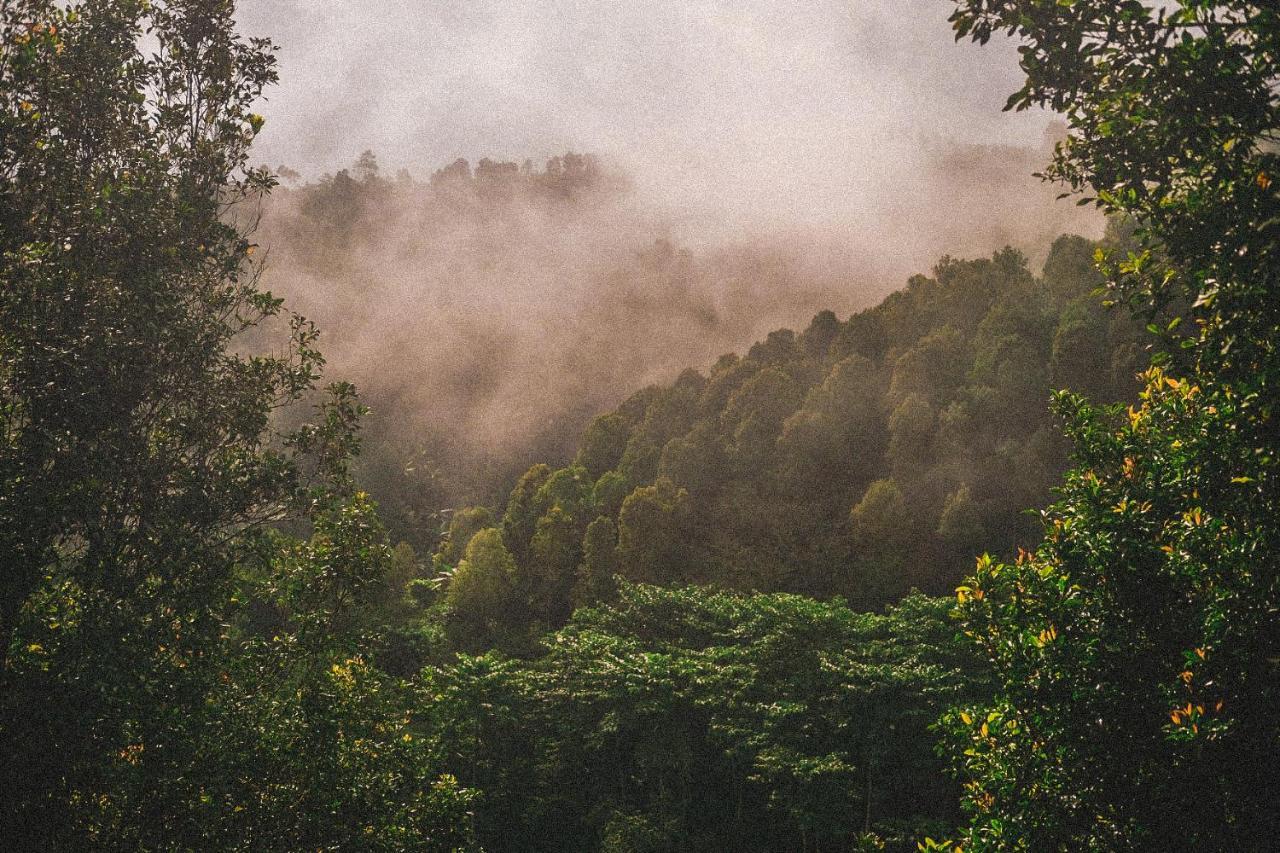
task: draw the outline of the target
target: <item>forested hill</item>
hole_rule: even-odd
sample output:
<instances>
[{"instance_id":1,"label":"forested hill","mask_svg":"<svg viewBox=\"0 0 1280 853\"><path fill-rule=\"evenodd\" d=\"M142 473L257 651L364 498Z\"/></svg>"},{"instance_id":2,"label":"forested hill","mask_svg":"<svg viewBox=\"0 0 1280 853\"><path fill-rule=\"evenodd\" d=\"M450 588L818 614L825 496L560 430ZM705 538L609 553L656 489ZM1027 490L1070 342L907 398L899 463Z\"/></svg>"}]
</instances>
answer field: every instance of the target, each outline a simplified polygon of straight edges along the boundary
<instances>
[{"instance_id":1,"label":"forested hill","mask_svg":"<svg viewBox=\"0 0 1280 853\"><path fill-rule=\"evenodd\" d=\"M1107 311L1098 295L1093 242L1068 235L1057 240L1039 277L1013 249L979 260L945 259L879 305L840 321L831 311L819 313L805 331L776 330L742 356L725 355L705 374L688 369L670 386L646 388L590 424L569 467L534 466L516 483L505 508L459 510L433 562L448 583L445 604L462 647L520 642L532 627L563 624L575 606L610 597L613 575L658 584L706 583L733 589L844 596L857 607L880 607L913 588L949 593L980 551L1005 553L1038 540L1038 519L1025 508L1045 505L1066 464L1069 449L1048 409L1051 389L1069 388L1100 402L1133 397L1146 333L1126 312ZM1112 227L1106 241L1123 242L1123 229Z\"/></svg>"},{"instance_id":2,"label":"forested hill","mask_svg":"<svg viewBox=\"0 0 1280 853\"><path fill-rule=\"evenodd\" d=\"M534 461L562 465L572 459L578 437L592 418L644 385L670 382L687 366L707 366L722 352L741 350L779 326L793 326L825 308L843 316L872 305L945 251L974 257L1013 244L1041 263L1060 232L1101 234L1101 219L1093 210L1053 204L1054 191L1028 177L1047 154L1033 147L986 148L939 142L923 155L918 191L885 202L877 228L747 230L692 222L635 189L625 166L569 152L543 162L459 159L424 178L383 168L372 151L338 173L307 181L283 168L284 184L267 199L257 240L265 250L264 283L322 329L321 346L332 372L354 381L374 415L365 421L363 452L355 464L362 484L373 493L395 535L425 552L436 545L440 510L473 503L494 504Z\"/></svg>"},{"instance_id":3,"label":"forested hill","mask_svg":"<svg viewBox=\"0 0 1280 853\"><path fill-rule=\"evenodd\" d=\"M578 435L593 416L616 405L622 395L755 339L774 326L859 296L849 288L850 272L810 244L749 241L695 251L677 241L661 218L638 205L626 177L587 156L567 153L540 164L457 160L424 180L384 174L370 153L351 168L310 182L292 181L267 200L259 241L268 252L264 281L322 329L324 353L332 369L355 382L373 413L364 426L364 452L356 464L362 484L374 494L394 531L422 550L433 547L440 527L437 512L458 504L493 502L534 460L568 461Z\"/></svg>"}]
</instances>

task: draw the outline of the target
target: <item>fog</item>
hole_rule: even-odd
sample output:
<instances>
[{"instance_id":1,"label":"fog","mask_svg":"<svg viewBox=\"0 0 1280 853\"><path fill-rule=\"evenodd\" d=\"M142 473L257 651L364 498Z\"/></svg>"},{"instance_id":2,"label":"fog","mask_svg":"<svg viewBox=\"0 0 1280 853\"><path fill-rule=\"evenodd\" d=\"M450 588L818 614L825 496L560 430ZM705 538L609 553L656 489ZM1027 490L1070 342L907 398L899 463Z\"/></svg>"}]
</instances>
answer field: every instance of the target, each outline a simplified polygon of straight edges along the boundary
<instances>
[{"instance_id":1,"label":"fog","mask_svg":"<svg viewBox=\"0 0 1280 853\"><path fill-rule=\"evenodd\" d=\"M786 227L801 223L843 229L880 225L886 194L920 194L921 145L936 140L958 143L1037 145L1047 117L1002 113L1000 107L1019 79L1012 47L954 44L943 0L820 0L801 4L763 0L647 0L641 3L530 0L259 0L241 4L242 27L249 33L271 35L280 47L281 83L271 95L258 156L312 175L345 167L367 148L379 152L385 168L429 171L458 157L543 160L567 150L588 151L627 168L643 198L660 203L697 238L745 227Z\"/></svg>"},{"instance_id":2,"label":"fog","mask_svg":"<svg viewBox=\"0 0 1280 853\"><path fill-rule=\"evenodd\" d=\"M1012 243L1037 261L1063 230L1096 236L1102 223L1030 176L1050 154L1052 116L999 111L1018 78L1012 51L954 44L942 0L771 2L413 2L389 0L266 0L241 4L242 29L278 42L281 80L261 109L268 120L254 157L302 173L270 202L259 241L269 250L266 285L320 324L331 376L354 379L376 411L370 422L369 474L383 490L417 493L421 512L464 500L488 500L533 460L563 461L584 421L648 383L669 381L684 367L705 369L721 352L741 351L779 325L802 328L817 310L832 309L841 317L870 305L945 254L975 256ZM430 183L430 174L457 159L531 162L534 174ZM564 182L543 173L547 160L568 150L597 155L590 180ZM377 153L381 177L334 184L329 175L352 166L366 148Z\"/></svg>"}]
</instances>

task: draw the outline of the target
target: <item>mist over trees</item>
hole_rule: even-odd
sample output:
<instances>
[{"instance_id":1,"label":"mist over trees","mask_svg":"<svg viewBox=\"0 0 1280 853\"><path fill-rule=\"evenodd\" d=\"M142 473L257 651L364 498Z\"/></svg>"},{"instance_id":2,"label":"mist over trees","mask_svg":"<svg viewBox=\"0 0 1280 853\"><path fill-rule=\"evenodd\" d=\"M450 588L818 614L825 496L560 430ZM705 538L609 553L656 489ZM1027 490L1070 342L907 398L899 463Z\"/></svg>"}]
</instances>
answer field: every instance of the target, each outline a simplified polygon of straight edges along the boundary
<instances>
[{"instance_id":1,"label":"mist over trees","mask_svg":"<svg viewBox=\"0 0 1280 853\"><path fill-rule=\"evenodd\" d=\"M956 247L893 293L875 282L922 245L871 234L884 267L809 234L745 235L739 243L680 233L635 199L624 172L585 154L522 162L454 160L426 178L384 174L373 151L320 180L250 167L250 147L266 120L253 111L277 74L273 44L240 35L228 0L15 0L0 7L0 833L14 850L840 851L1270 850L1280 829L1280 591L1277 472L1280 10L1258 3L953 0L957 38L1017 38L1025 81L1008 108L1049 107L1066 118L1045 173L1107 214L1105 234L1073 234L1005 181L1046 150L941 147L938 186L965 199L941 211L926 197L885 201L886 222L928 227ZM971 206L1004 208L977 226L952 221Z\"/></svg>"},{"instance_id":2,"label":"mist over trees","mask_svg":"<svg viewBox=\"0 0 1280 853\"><path fill-rule=\"evenodd\" d=\"M1019 246L1039 265L1062 232L1100 233L1100 219L1094 212L1052 203L1054 192L1028 177L1048 154L1032 148L962 146L939 143L929 150L924 196L867 200L883 209L884 233L834 237L807 229L726 237L679 225L675 216L638 196L624 168L571 152L543 162L458 159L422 179L381 169L373 151L348 168L306 183L297 177L271 193L255 238L269 255L264 283L323 328L322 346L332 368L358 384L373 414L366 422L361 478L379 500L395 535L429 551L440 528L439 511L456 506L499 503L516 477L536 461L560 466L573 458L578 437L591 419L646 385L669 382L687 367L706 368L725 352L742 350L780 326L793 326L826 309L844 313L868 307L944 251L988 253L1008 244Z\"/></svg>"},{"instance_id":3,"label":"mist over trees","mask_svg":"<svg viewBox=\"0 0 1280 853\"><path fill-rule=\"evenodd\" d=\"M457 514L432 562L437 573L454 567L469 580L488 560L472 560L467 538L501 549L508 601L502 630L469 616L463 601L445 601L459 632L481 631L463 645L498 643L522 619L536 633L563 623L574 607L608 599L615 574L636 582L841 596L860 608L879 608L916 588L941 595L953 590L980 549L1010 555L1036 544L1040 524L1023 509L1047 502L1067 465L1067 447L1044 403L1052 387L1077 387L1099 401L1135 400L1146 332L1141 323L1102 306L1094 251L1124 251L1125 228L1100 245L1070 235L1055 242L1039 278L1013 249L976 262L947 258L881 304L842 321L822 311L801 334L778 329L740 355L723 356L707 375L688 369L673 384L645 389L587 426L572 464L557 470L540 463L523 474L503 506Z\"/></svg>"}]
</instances>

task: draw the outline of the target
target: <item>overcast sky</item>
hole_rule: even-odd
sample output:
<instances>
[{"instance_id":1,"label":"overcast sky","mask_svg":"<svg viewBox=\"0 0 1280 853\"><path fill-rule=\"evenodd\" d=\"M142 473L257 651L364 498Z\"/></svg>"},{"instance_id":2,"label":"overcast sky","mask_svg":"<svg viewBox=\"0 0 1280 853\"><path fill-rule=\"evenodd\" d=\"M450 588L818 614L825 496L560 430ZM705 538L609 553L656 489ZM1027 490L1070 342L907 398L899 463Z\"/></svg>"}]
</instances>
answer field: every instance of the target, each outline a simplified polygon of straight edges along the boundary
<instances>
[{"instance_id":1,"label":"overcast sky","mask_svg":"<svg viewBox=\"0 0 1280 853\"><path fill-rule=\"evenodd\" d=\"M368 147L376 151L385 166L425 174L459 156L538 160L569 149L601 154L630 170L645 197L714 215L787 223L849 224L868 215L878 198L909 175L923 139L1038 144L1047 121L1045 114L1010 115L999 110L1020 79L1012 46L955 44L946 18L952 6L944 0L311 0L242 0L240 14L244 32L272 37L279 46L281 83L271 93L256 156L271 165L286 164L312 176L346 166Z\"/></svg>"}]
</instances>

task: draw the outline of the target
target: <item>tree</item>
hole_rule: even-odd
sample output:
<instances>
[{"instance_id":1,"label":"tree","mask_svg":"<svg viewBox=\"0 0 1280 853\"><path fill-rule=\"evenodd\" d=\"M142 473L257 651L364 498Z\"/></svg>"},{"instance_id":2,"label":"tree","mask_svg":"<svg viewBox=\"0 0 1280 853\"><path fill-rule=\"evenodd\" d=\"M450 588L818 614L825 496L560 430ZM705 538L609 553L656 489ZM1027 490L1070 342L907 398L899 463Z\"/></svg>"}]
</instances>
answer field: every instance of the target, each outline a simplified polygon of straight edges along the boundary
<instances>
[{"instance_id":1,"label":"tree","mask_svg":"<svg viewBox=\"0 0 1280 853\"><path fill-rule=\"evenodd\" d=\"M249 241L226 222L229 211L271 185L268 175L244 168L248 144L262 123L248 108L275 74L269 45L236 37L226 3L98 3L67 9L58 3L22 0L0 10L0 138L0 379L3 383L3 439L0 443L0 549L6 556L0 583L0 730L6 771L17 771L10 751L39 731L53 744L39 764L3 780L28 828L61 822L44 809L60 810L112 752L127 747L130 710L112 697L163 687L146 683L168 668L155 648L196 656L218 626L211 610L243 545L235 529L274 517L294 493L293 465L262 439L270 410L312 386L319 363L309 326L297 320L291 358L245 358L228 351L232 337L279 311L279 302L256 289ZM110 650L111 665L94 674L90 659L64 656L75 647ZM53 648L29 637L53 621L66 632ZM137 51L145 26L159 51L151 62Z\"/></svg>"},{"instance_id":2,"label":"tree","mask_svg":"<svg viewBox=\"0 0 1280 853\"><path fill-rule=\"evenodd\" d=\"M502 521L503 542L520 563L527 559L529 546L535 531L537 522L544 508L538 498L538 494L552 474L550 467L541 463L533 466L521 476L510 496Z\"/></svg>"},{"instance_id":3,"label":"tree","mask_svg":"<svg viewBox=\"0 0 1280 853\"><path fill-rule=\"evenodd\" d=\"M602 415L595 418L584 433L575 463L584 468L593 479L597 479L617 464L626 448L630 427L624 418L615 413Z\"/></svg>"},{"instance_id":4,"label":"tree","mask_svg":"<svg viewBox=\"0 0 1280 853\"><path fill-rule=\"evenodd\" d=\"M1046 173L1108 210L1129 216L1137 226L1138 250L1107 265L1116 293L1150 315L1173 301L1199 302L1196 318L1202 330L1189 337L1197 364L1245 386L1275 394L1272 378L1257 371L1266 365L1280 312L1272 299L1274 257L1280 237L1275 182L1280 155L1275 142L1278 106L1275 95L1280 63L1273 48L1280 28L1280 13L1269 5L1252 2L1181 2L1152 7L1137 0L1090 0L1054 5L1025 0L960 0L952 17L958 36L985 42L1002 30L1024 41L1021 64L1027 83L1009 99L1009 107L1045 106L1066 114L1071 130Z\"/></svg>"},{"instance_id":5,"label":"tree","mask_svg":"<svg viewBox=\"0 0 1280 853\"><path fill-rule=\"evenodd\" d=\"M909 579L906 575L911 544L918 526L914 520L900 488L893 480L879 480L872 483L860 500L850 511L848 523L853 546L855 569L858 575L857 597L867 604L890 599L905 592L909 586Z\"/></svg>"},{"instance_id":6,"label":"tree","mask_svg":"<svg viewBox=\"0 0 1280 853\"><path fill-rule=\"evenodd\" d=\"M562 625L572 610L570 596L583 555L582 543L585 530L583 522L557 502L539 520L531 542L527 575L521 579L527 589L529 602L537 616L550 626Z\"/></svg>"},{"instance_id":7,"label":"tree","mask_svg":"<svg viewBox=\"0 0 1280 853\"><path fill-rule=\"evenodd\" d=\"M1274 530L1280 496L1274 416L1280 377L1276 256L1280 243L1276 134L1280 128L1280 11L1271 4L1240 2L1034 2L1030 0L960 0L952 17L958 35L984 42L1001 30L1018 37L1026 85L1009 100L1010 107L1046 106L1067 114L1072 130L1046 173L1136 224L1136 250L1099 254L1114 297L1143 314L1164 344L1138 405L1124 415L1062 395L1056 404L1078 451L1060 503L1047 512L1045 545L1010 566L985 558L960 593L968 628L994 664L999 690L995 703L951 715L959 762L969 777L970 844L979 849L1266 849L1280 833L1274 768L1280 760L1280 551Z\"/></svg>"},{"instance_id":8,"label":"tree","mask_svg":"<svg viewBox=\"0 0 1280 853\"><path fill-rule=\"evenodd\" d=\"M501 532L494 527L477 532L467 546L466 555L454 571L445 594L445 602L456 645L461 648L480 649L506 642L520 617L519 603L516 591L516 563L503 542Z\"/></svg>"},{"instance_id":9,"label":"tree","mask_svg":"<svg viewBox=\"0 0 1280 853\"><path fill-rule=\"evenodd\" d=\"M937 415L928 400L913 392L896 405L888 421L890 438L887 450L887 457L895 474L906 474L917 471L928 465L932 456L930 447L936 428Z\"/></svg>"},{"instance_id":10,"label":"tree","mask_svg":"<svg viewBox=\"0 0 1280 853\"><path fill-rule=\"evenodd\" d=\"M481 530L492 527L494 523L493 513L486 507L464 507L452 513L448 527L436 551L432 557L432 567L437 572L449 571L461 561L473 536Z\"/></svg>"},{"instance_id":11,"label":"tree","mask_svg":"<svg viewBox=\"0 0 1280 853\"><path fill-rule=\"evenodd\" d=\"M360 491L319 500L312 515L313 535L303 542L277 534L260 572L246 572L227 611L234 641L224 644L215 659L202 662L210 671L201 701L160 714L164 726L154 733L137 726L125 755L129 770L105 798L76 811L100 810L101 834L91 838L95 848L140 849L252 849L343 848L451 851L471 848L469 807L476 796L440 770L432 736L409 713L416 701L410 686L387 676L366 657L371 639L362 633L362 611L377 608L380 587L394 556L370 498ZM243 617L244 611L265 604L278 614L270 632L254 633Z\"/></svg>"},{"instance_id":12,"label":"tree","mask_svg":"<svg viewBox=\"0 0 1280 853\"><path fill-rule=\"evenodd\" d=\"M0 530L7 559L0 617L4 650L9 649L20 613L52 568L122 597L146 577L150 566L186 551L183 571L198 575L214 529L250 517L288 486L280 455L261 452L259 437L272 403L308 388L318 363L306 326L297 326L295 360L245 359L225 351L231 337L278 310L278 303L255 289L249 241L224 222L223 213L271 184L265 173L243 170L247 146L261 121L247 109L275 73L268 45L235 39L222 4L158 5L145 14L137 3L106 3L64 12L57 4L29 0L4 7L0 97L4 101L0 177L4 410ZM135 46L146 23L162 49L159 62L146 63ZM201 115L184 104L203 101Z\"/></svg>"},{"instance_id":13,"label":"tree","mask_svg":"<svg viewBox=\"0 0 1280 853\"><path fill-rule=\"evenodd\" d=\"M357 178L365 184L378 179L380 171L376 156L372 150L366 149L359 157L354 167Z\"/></svg>"},{"instance_id":14,"label":"tree","mask_svg":"<svg viewBox=\"0 0 1280 853\"><path fill-rule=\"evenodd\" d=\"M669 582L688 576L689 568L686 564L685 520L689 499L688 493L665 478L660 478L651 486L637 487L622 504L618 524L618 558L624 575L630 579L643 582Z\"/></svg>"},{"instance_id":15,"label":"tree","mask_svg":"<svg viewBox=\"0 0 1280 853\"><path fill-rule=\"evenodd\" d=\"M1044 285L1049 294L1059 301L1068 302L1079 298L1102 286L1105 282L1098 270L1094 257L1096 249L1091 241L1076 235L1063 235L1054 241L1044 267Z\"/></svg>"},{"instance_id":16,"label":"tree","mask_svg":"<svg viewBox=\"0 0 1280 853\"><path fill-rule=\"evenodd\" d=\"M978 549L987 536L983 523L981 511L975 502L971 491L967 483L961 485L958 490L948 496L940 516L937 534L953 553L972 553Z\"/></svg>"},{"instance_id":17,"label":"tree","mask_svg":"<svg viewBox=\"0 0 1280 853\"><path fill-rule=\"evenodd\" d=\"M362 410L350 385L335 385L318 422L285 433L272 412L314 394L322 361L312 326L259 287L250 230L256 201L274 182L265 171L247 168L248 149L263 120L249 110L276 76L270 43L238 36L228 0L102 0L80 3L15 0L0 5L0 554L0 837L22 849L231 849L338 845L355 834L370 848L421 847L435 817L462 815L466 798L451 784L413 792L430 767L402 752L393 765L416 768L410 785L376 774L368 753L337 753L404 713L381 677L353 661L351 694L323 675L337 651L325 641L370 590L388 555L371 505L351 487L347 471ZM264 563L290 567L260 604L282 627L278 643L259 643L243 611L245 576ZM286 518L314 532L307 546L286 546L265 528ZM304 743L333 759L323 768L295 751ZM284 347L265 338L283 325L292 333ZM337 825L342 811L366 825Z\"/></svg>"},{"instance_id":18,"label":"tree","mask_svg":"<svg viewBox=\"0 0 1280 853\"><path fill-rule=\"evenodd\" d=\"M785 421L776 446L781 455L783 476L798 489L810 490L824 484L838 496L852 488L861 487L882 462L885 428L877 404L884 390L877 367L861 356L853 355L834 364L821 384L810 391L803 405Z\"/></svg>"},{"instance_id":19,"label":"tree","mask_svg":"<svg viewBox=\"0 0 1280 853\"><path fill-rule=\"evenodd\" d=\"M611 517L601 516L592 521L586 530L582 543L583 559L577 574L577 581L573 590L573 604L575 608L610 600L615 592L615 577L620 571L617 550L618 535L616 526Z\"/></svg>"}]
</instances>

